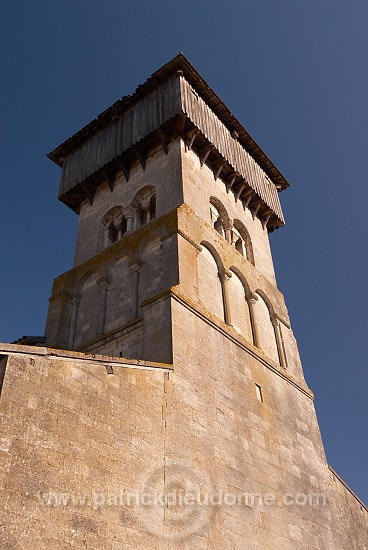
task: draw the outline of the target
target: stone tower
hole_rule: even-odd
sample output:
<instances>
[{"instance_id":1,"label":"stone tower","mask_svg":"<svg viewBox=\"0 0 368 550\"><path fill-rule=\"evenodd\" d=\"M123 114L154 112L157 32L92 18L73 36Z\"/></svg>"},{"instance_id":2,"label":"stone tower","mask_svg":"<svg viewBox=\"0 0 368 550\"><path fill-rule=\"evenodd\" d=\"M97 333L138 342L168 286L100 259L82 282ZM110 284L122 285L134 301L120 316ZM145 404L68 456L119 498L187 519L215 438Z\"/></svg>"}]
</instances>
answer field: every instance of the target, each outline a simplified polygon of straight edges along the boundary
<instances>
[{"instance_id":1,"label":"stone tower","mask_svg":"<svg viewBox=\"0 0 368 550\"><path fill-rule=\"evenodd\" d=\"M366 508L327 464L310 391L307 387L283 296L277 288L268 234L285 223L278 195L290 184L181 53L142 84L133 95L123 97L49 155L62 169L59 199L80 215L73 269L55 279L47 318L45 352L7 347L1 352L6 360L4 390L11 402L15 389L5 382L16 379L17 365L28 357L31 366L54 381L52 387L41 377L38 397L27 390L41 412L56 387L58 409L49 409L48 426L39 427L37 414L30 417L37 430L33 445L53 439L53 453L63 454L63 466L53 464L55 484L64 493L99 495L96 506L56 506L53 500L43 537L35 538L40 549L41 540L57 541L58 548L157 549L165 548L226 549L364 549L367 520ZM168 493L175 488L201 496L194 503L130 508L106 497L139 486ZM50 475L40 476L38 509L46 509ZM17 436L17 453L28 461L27 437ZM47 474L46 460L42 450L38 455ZM12 526L14 541L24 540ZM70 442L66 453L60 439ZM69 432L61 419L66 414ZM78 545L72 546L72 531ZM19 429L11 423L8 431Z\"/></svg>"}]
</instances>

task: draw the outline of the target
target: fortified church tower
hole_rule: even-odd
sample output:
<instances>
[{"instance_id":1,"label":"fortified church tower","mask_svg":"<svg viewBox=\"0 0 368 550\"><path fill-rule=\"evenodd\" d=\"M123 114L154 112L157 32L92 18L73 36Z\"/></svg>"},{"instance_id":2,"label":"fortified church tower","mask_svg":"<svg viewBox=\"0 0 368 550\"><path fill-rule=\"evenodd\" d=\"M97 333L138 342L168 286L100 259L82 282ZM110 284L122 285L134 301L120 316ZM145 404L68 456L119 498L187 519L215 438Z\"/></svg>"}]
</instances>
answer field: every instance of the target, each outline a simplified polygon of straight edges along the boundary
<instances>
[{"instance_id":1,"label":"fortified church tower","mask_svg":"<svg viewBox=\"0 0 368 550\"><path fill-rule=\"evenodd\" d=\"M80 216L73 268L54 281L46 328L46 350L39 359L29 347L22 355L32 354L34 369L41 362L46 371L38 372L41 409L51 398L46 387L53 379L58 397L49 411L53 428L37 427L42 433L48 430L61 438L74 438L79 451L66 453L53 439L54 451L63 454L64 465L49 475L38 474L43 493L54 478L60 490L115 490L139 484L167 489L170 475L177 484L180 477L203 494L258 495L263 501L190 508L185 522L170 522L168 506L161 513L117 511L102 507L97 512L91 508L51 510L44 533L59 544L41 547L71 548L71 529L81 549L84 533L88 548L126 549L181 548L218 550L365 549L367 517L364 505L327 465L313 403L313 394L306 385L284 298L277 287L268 234L285 223L278 195L290 185L276 167L184 56L180 54L142 83L133 95L123 97L48 156L62 168L59 199ZM30 460L25 437L17 446L25 461ZM14 355L7 368L16 368L16 351L9 347L0 353ZM4 388L10 401L14 398L5 374ZM42 451L38 452L44 473L49 471ZM11 530L16 541L23 540L17 525ZM59 420L67 410L69 429ZM268 507L264 500L270 493L275 498ZM39 416L33 415L31 421L37 424ZM28 473L23 475L23 493Z\"/></svg>"},{"instance_id":2,"label":"fortified church tower","mask_svg":"<svg viewBox=\"0 0 368 550\"><path fill-rule=\"evenodd\" d=\"M268 237L268 233L285 224L278 193L290 185L237 120L184 57L180 54L156 73L131 96L125 96L48 156L62 168L59 199L79 214L79 225L73 270L55 280L46 329L47 346L138 358L173 361L173 349L183 341L197 348L202 337L206 340L211 327L275 364L304 384L297 349L282 296L277 289ZM190 339L179 335L173 340L174 329L183 316L189 321Z\"/></svg>"}]
</instances>

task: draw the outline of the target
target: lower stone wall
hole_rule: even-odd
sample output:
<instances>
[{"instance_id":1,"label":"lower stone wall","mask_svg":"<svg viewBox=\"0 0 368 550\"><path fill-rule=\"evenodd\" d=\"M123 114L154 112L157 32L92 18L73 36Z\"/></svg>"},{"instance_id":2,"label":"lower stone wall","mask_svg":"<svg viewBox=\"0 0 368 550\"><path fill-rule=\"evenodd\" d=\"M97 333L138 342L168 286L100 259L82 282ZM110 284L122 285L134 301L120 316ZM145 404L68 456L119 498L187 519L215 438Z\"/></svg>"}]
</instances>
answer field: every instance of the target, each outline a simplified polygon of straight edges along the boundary
<instances>
[{"instance_id":1,"label":"lower stone wall","mask_svg":"<svg viewBox=\"0 0 368 550\"><path fill-rule=\"evenodd\" d=\"M0 547L8 549L173 550L253 550L363 550L367 528L367 510L327 466L311 396L305 391L276 373L266 362L243 349L222 332L176 300L172 300L175 371L171 365L12 345L0 346L1 366L6 370L0 399L1 517Z\"/></svg>"},{"instance_id":2,"label":"lower stone wall","mask_svg":"<svg viewBox=\"0 0 368 550\"><path fill-rule=\"evenodd\" d=\"M214 507L214 518L202 514L203 526L196 531L201 537L201 544L196 546L193 539L189 548L227 549L298 550L302 549L348 550L364 548L368 524L367 510L333 475L327 464L311 394L304 386L299 386L285 376L282 367L278 372L262 353L257 356L244 349L212 320L197 314L190 305L174 300L172 312L175 374L171 402L172 422L168 423L166 450L168 459L180 455L182 463L193 469L205 487L210 486L210 492L229 498L223 505ZM183 448L177 447L180 441L186 442ZM174 420L180 415L180 423Z\"/></svg>"},{"instance_id":3,"label":"lower stone wall","mask_svg":"<svg viewBox=\"0 0 368 550\"><path fill-rule=\"evenodd\" d=\"M146 550L157 547L155 535L147 531L135 513L133 505L123 506L123 495L140 491L153 472L162 472L165 458L165 421L163 417L163 408L170 367L135 361L121 361L111 358L92 359L80 354L57 352L58 356L46 354L44 350L29 353L16 346L8 346L2 354L8 354L11 347L19 349L8 356L0 403L1 421L0 438L1 469L0 473L1 489L0 515L3 528L0 537L0 547L5 549L75 549L116 550L128 548L141 548Z\"/></svg>"}]
</instances>

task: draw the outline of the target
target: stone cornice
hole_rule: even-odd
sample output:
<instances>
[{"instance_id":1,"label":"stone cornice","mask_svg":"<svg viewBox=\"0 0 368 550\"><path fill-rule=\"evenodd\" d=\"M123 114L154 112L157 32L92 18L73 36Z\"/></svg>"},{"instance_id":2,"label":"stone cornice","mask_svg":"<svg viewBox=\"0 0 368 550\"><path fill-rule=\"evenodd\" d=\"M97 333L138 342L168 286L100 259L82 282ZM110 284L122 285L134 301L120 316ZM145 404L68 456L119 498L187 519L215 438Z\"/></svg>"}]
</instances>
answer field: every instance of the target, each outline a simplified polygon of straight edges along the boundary
<instances>
[{"instance_id":1,"label":"stone cornice","mask_svg":"<svg viewBox=\"0 0 368 550\"><path fill-rule=\"evenodd\" d=\"M180 290L177 286L156 295L142 303L141 308L167 298L171 298L175 300L223 335L246 351L271 371L294 387L309 398L313 400L314 396L313 392L306 386L302 386L296 379L291 376L281 367L277 365L267 358L264 355L260 350L245 340L239 335L233 334L228 326L217 319L204 309L202 310L184 295Z\"/></svg>"},{"instance_id":2,"label":"stone cornice","mask_svg":"<svg viewBox=\"0 0 368 550\"><path fill-rule=\"evenodd\" d=\"M122 367L144 369L170 371L174 370L172 364L161 363L149 361L123 358L93 354L42 347L32 346L26 346L0 343L0 355L27 356L34 357L39 356L51 359L69 361L74 361L92 365L95 364L120 366Z\"/></svg>"}]
</instances>

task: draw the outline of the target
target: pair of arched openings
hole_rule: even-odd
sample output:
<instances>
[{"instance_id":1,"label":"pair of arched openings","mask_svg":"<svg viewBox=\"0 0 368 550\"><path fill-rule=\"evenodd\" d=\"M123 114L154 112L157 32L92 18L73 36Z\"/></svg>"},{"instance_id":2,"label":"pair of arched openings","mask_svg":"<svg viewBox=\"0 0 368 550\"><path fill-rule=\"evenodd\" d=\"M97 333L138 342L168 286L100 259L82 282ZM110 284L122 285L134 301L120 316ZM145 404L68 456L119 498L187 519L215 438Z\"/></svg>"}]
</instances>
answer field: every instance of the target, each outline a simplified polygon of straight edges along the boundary
<instances>
[{"instance_id":1,"label":"pair of arched openings","mask_svg":"<svg viewBox=\"0 0 368 550\"><path fill-rule=\"evenodd\" d=\"M87 270L80 278L75 286L74 295L71 301L68 338L68 349L75 349L101 335L123 326L140 315L140 304L150 297L151 293L156 294L162 290L161 286L163 277L162 269L163 251L161 238L157 231L153 231L141 241L134 255L124 246L111 255L102 272L96 267Z\"/></svg>"},{"instance_id":2,"label":"pair of arched openings","mask_svg":"<svg viewBox=\"0 0 368 550\"><path fill-rule=\"evenodd\" d=\"M98 250L101 250L121 239L125 233L135 230L149 222L156 217L156 191L154 186L146 186L138 191L131 202L128 207L116 206L108 211L103 218L100 225L99 235Z\"/></svg>"},{"instance_id":3,"label":"pair of arched openings","mask_svg":"<svg viewBox=\"0 0 368 550\"><path fill-rule=\"evenodd\" d=\"M198 297L205 309L232 327L246 340L260 349L274 361L286 368L286 361L282 338L281 329L270 300L262 290L258 289L254 294L251 292L245 277L237 267L233 266L226 272L221 259L214 246L205 241L201 243L201 250L198 256L197 264L198 280Z\"/></svg>"},{"instance_id":4,"label":"pair of arched openings","mask_svg":"<svg viewBox=\"0 0 368 550\"><path fill-rule=\"evenodd\" d=\"M219 199L215 197L210 197L210 211L211 221L214 228L218 233L235 247L238 252L255 266L253 248L250 236L243 223L239 220L235 219L232 221L229 216L226 209Z\"/></svg>"}]
</instances>

